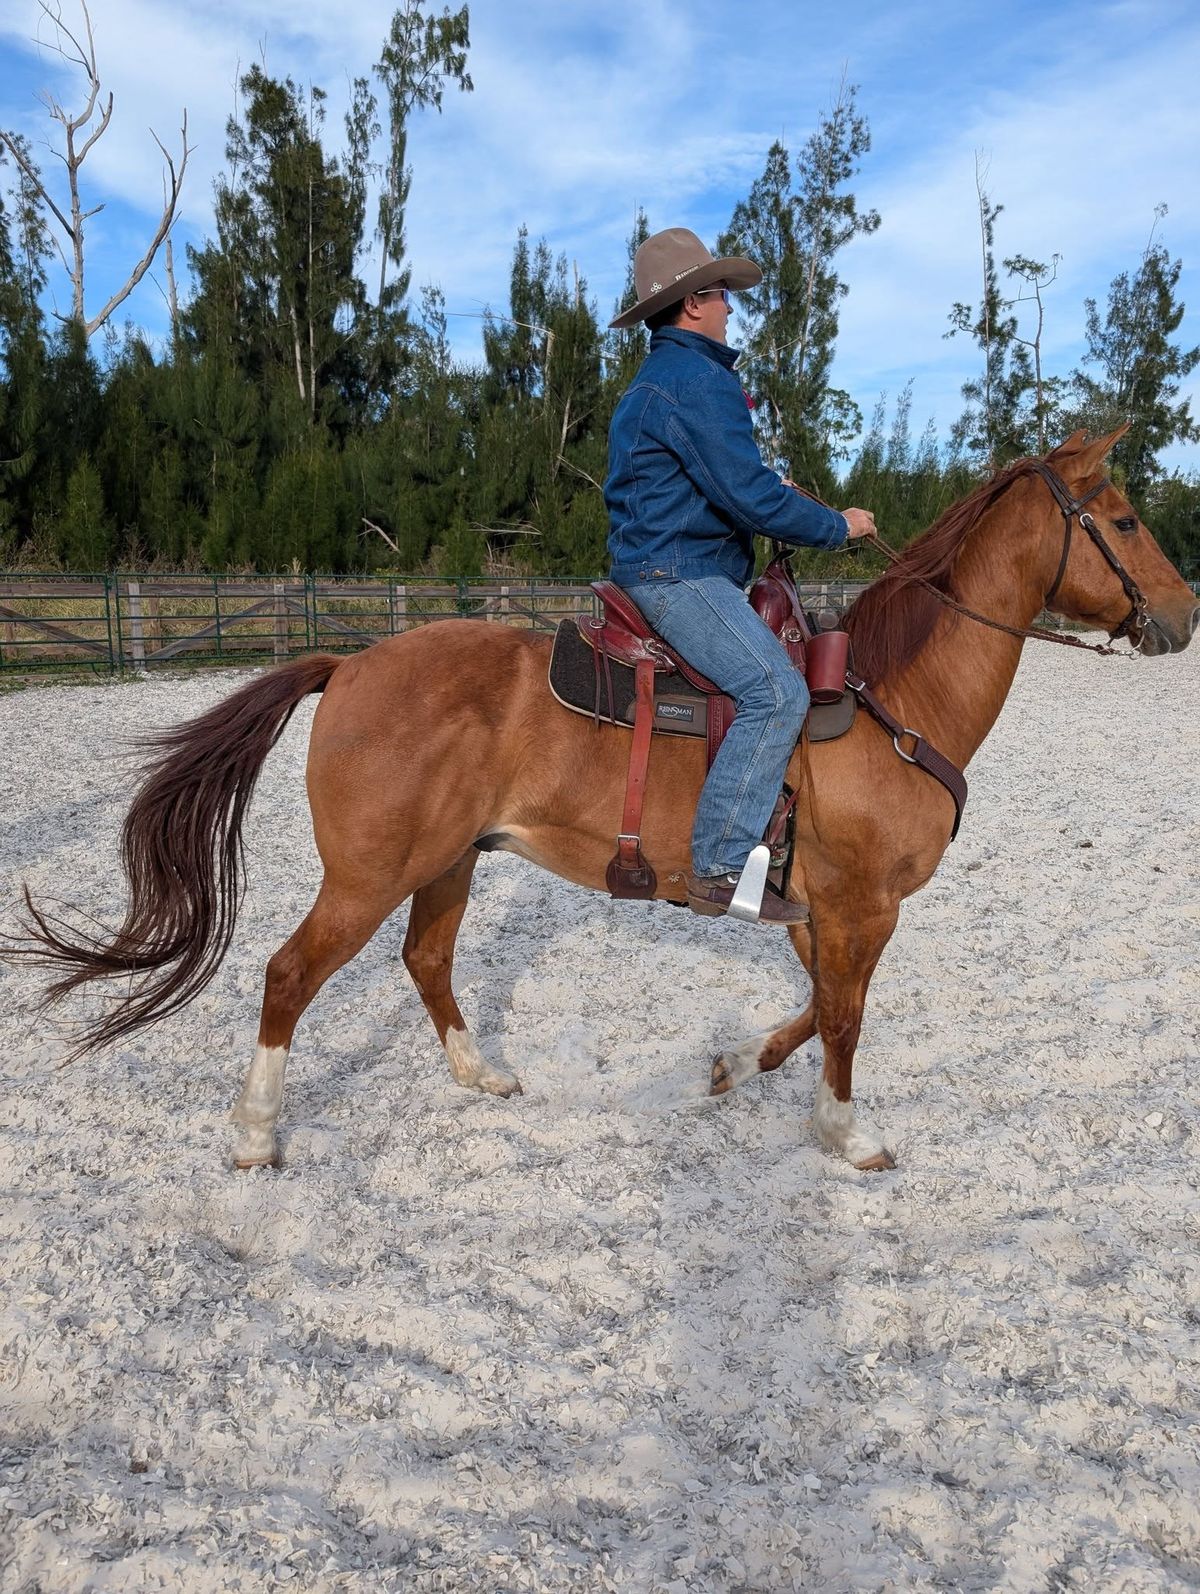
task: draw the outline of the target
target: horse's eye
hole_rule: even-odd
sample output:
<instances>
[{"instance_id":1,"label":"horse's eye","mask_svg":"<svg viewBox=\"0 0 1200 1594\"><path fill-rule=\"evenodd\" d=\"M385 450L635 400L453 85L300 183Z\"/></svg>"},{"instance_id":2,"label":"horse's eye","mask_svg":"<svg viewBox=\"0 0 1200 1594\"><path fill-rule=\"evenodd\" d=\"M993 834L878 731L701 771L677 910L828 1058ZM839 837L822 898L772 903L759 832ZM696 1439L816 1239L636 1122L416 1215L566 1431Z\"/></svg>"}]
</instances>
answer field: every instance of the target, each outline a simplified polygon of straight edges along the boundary
<instances>
[{"instance_id":1,"label":"horse's eye","mask_svg":"<svg viewBox=\"0 0 1200 1594\"><path fill-rule=\"evenodd\" d=\"M1115 528L1122 534L1128 536L1135 534L1138 528L1139 522L1136 516L1121 517L1114 521Z\"/></svg>"}]
</instances>

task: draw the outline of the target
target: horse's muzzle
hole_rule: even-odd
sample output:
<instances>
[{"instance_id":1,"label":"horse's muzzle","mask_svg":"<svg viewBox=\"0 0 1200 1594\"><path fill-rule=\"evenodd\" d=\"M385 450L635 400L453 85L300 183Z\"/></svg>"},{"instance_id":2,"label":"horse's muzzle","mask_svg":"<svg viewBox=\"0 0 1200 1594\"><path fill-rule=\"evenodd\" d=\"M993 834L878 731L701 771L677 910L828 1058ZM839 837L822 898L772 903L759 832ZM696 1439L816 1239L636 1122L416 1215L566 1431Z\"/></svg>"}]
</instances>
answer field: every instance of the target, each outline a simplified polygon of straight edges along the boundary
<instances>
[{"instance_id":1,"label":"horse's muzzle","mask_svg":"<svg viewBox=\"0 0 1200 1594\"><path fill-rule=\"evenodd\" d=\"M1200 625L1200 603L1184 608L1177 616L1169 617L1163 614L1147 615L1142 625L1138 648L1143 656L1153 657L1172 652L1181 652L1187 647Z\"/></svg>"}]
</instances>

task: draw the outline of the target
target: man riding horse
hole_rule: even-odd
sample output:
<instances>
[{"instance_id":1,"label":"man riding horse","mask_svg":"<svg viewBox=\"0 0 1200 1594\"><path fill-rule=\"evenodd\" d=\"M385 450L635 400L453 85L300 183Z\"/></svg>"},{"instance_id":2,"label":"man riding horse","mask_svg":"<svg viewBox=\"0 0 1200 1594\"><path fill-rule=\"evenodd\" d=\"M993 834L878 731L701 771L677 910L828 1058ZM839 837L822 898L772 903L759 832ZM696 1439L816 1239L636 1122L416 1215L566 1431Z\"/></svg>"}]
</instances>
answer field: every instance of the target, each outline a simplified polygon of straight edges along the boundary
<instances>
[{"instance_id":1,"label":"man riding horse","mask_svg":"<svg viewBox=\"0 0 1200 1594\"><path fill-rule=\"evenodd\" d=\"M673 227L650 237L639 247L633 262L637 303L611 321L614 329L645 321L651 333L650 352L615 411L610 431L610 461L605 493L610 522L611 575L670 646L733 699L737 712L704 784L695 814L688 901L697 912L725 912L733 901L748 857L763 838L808 709L809 690L782 645L751 607L745 589L754 567L753 536L759 532L786 543L833 549L875 530L872 514L861 509L829 510L795 491L764 464L755 439L749 405L734 370L739 354L725 341L731 294L762 282L761 268L743 257L715 259L692 231ZM803 923L808 909L768 889L758 915L763 922Z\"/></svg>"}]
</instances>

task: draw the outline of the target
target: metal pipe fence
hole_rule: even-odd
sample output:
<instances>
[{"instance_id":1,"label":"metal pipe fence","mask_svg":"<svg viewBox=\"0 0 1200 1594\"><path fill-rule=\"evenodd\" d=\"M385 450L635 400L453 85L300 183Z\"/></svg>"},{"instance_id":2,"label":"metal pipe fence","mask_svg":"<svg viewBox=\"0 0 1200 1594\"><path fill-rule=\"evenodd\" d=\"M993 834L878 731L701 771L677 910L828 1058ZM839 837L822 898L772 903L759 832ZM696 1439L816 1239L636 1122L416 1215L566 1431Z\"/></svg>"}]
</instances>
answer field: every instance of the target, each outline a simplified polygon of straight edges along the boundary
<instances>
[{"instance_id":1,"label":"metal pipe fence","mask_svg":"<svg viewBox=\"0 0 1200 1594\"><path fill-rule=\"evenodd\" d=\"M249 578L139 573L68 574L12 571L0 573L0 673L71 669L110 674L225 662L267 662L314 650L351 652L416 626L447 618L474 618L551 632L564 615L593 612L595 598L586 580L409 580L393 575L338 578L286 575Z\"/></svg>"},{"instance_id":2,"label":"metal pipe fence","mask_svg":"<svg viewBox=\"0 0 1200 1594\"><path fill-rule=\"evenodd\" d=\"M292 574L252 578L115 572L76 574L0 571L0 676L45 671L82 671L110 675L195 665L272 662L310 651L350 652L418 626L450 618L473 618L550 634L564 616L597 613L598 603L587 579L410 579L391 574L339 578ZM801 599L809 609L843 611L863 589L863 582L800 583Z\"/></svg>"}]
</instances>

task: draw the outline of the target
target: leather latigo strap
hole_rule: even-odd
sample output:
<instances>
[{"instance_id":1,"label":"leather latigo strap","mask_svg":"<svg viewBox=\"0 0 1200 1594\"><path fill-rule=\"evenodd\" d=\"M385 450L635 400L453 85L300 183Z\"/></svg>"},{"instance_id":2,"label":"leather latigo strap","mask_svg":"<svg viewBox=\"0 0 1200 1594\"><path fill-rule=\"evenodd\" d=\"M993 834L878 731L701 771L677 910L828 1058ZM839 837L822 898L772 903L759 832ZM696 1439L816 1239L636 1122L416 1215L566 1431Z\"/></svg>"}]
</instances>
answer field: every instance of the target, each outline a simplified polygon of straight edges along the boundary
<instances>
[{"instance_id":1,"label":"leather latigo strap","mask_svg":"<svg viewBox=\"0 0 1200 1594\"><path fill-rule=\"evenodd\" d=\"M917 732L901 724L863 681L848 673L847 684L868 711L891 736L897 753L905 760L918 766L943 785L954 801L956 813L950 839L955 839L959 830L968 791L966 780L961 771ZM913 749L907 751L901 742L911 740Z\"/></svg>"},{"instance_id":2,"label":"leather latigo strap","mask_svg":"<svg viewBox=\"0 0 1200 1594\"><path fill-rule=\"evenodd\" d=\"M649 657L638 660L635 670L636 707L621 831L617 839L617 851L606 869L606 883L612 897L644 899L653 897L657 884L656 873L642 852L640 834L653 726L654 704L654 659Z\"/></svg>"}]
</instances>

